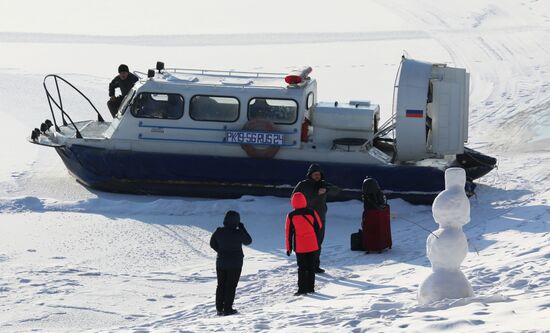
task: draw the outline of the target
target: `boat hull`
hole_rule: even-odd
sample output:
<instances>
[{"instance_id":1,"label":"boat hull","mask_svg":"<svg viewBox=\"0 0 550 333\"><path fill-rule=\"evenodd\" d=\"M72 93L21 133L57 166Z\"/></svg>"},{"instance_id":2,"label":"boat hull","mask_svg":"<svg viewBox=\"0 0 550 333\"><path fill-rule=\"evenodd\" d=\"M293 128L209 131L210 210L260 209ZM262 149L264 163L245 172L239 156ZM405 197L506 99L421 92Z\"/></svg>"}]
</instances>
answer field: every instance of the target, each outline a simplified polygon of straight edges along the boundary
<instances>
[{"instance_id":1,"label":"boat hull","mask_svg":"<svg viewBox=\"0 0 550 333\"><path fill-rule=\"evenodd\" d=\"M110 150L75 144L69 147L57 147L56 150L71 173L82 183L90 187L105 191L144 194L175 195L222 198L235 198L245 195L260 195L289 196L295 184L304 178L309 165L316 161L303 161L271 159L219 157L185 154L152 153L123 150ZM322 162L321 166L327 181L341 188L340 193L329 198L331 200L359 199L361 195L361 185L366 176L375 177L389 198L399 197L414 203L431 203L437 194L444 189L444 170L435 167L419 166L373 165L327 162Z\"/></svg>"}]
</instances>

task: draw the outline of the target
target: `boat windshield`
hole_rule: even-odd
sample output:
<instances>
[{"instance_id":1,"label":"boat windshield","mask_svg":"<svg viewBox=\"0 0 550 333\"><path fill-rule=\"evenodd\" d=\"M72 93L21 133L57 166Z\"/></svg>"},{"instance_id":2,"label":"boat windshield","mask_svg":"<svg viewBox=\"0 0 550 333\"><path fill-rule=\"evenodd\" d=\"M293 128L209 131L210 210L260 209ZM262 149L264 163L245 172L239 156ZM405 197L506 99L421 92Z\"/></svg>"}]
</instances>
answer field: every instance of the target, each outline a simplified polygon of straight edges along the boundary
<instances>
[{"instance_id":1,"label":"boat windshield","mask_svg":"<svg viewBox=\"0 0 550 333\"><path fill-rule=\"evenodd\" d=\"M133 98L136 92L135 89L131 89L128 93L123 100L119 109L119 114L120 116L124 115L130 104L130 102Z\"/></svg>"}]
</instances>

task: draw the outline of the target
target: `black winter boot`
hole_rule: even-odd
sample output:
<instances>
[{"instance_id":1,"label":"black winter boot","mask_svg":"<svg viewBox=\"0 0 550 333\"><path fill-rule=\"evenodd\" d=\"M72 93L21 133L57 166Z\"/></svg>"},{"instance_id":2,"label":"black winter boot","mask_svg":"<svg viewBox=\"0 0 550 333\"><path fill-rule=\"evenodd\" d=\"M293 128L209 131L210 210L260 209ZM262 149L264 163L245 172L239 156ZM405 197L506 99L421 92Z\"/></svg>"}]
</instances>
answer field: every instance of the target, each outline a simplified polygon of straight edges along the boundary
<instances>
[{"instance_id":1,"label":"black winter boot","mask_svg":"<svg viewBox=\"0 0 550 333\"><path fill-rule=\"evenodd\" d=\"M223 315L226 316L237 314L239 312L235 309L230 309L228 310L224 310Z\"/></svg>"}]
</instances>

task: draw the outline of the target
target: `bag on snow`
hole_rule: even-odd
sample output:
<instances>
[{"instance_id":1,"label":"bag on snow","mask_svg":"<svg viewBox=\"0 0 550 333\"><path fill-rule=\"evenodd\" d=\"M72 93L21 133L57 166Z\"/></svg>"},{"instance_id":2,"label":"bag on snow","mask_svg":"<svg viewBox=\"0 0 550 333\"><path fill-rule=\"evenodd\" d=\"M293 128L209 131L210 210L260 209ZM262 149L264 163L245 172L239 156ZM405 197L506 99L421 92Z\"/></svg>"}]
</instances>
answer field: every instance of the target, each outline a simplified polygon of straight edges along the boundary
<instances>
[{"instance_id":1,"label":"bag on snow","mask_svg":"<svg viewBox=\"0 0 550 333\"><path fill-rule=\"evenodd\" d=\"M359 229L359 231L355 233L352 233L350 237L351 249L353 251L363 251L362 238L363 238L361 229Z\"/></svg>"},{"instance_id":2,"label":"bag on snow","mask_svg":"<svg viewBox=\"0 0 550 333\"><path fill-rule=\"evenodd\" d=\"M391 249L392 243L390 220L390 206L386 204L382 209L368 209L364 211L362 221L362 228L363 232L362 239L362 246L367 253L371 251L378 251L380 254L382 250L387 248Z\"/></svg>"}]
</instances>

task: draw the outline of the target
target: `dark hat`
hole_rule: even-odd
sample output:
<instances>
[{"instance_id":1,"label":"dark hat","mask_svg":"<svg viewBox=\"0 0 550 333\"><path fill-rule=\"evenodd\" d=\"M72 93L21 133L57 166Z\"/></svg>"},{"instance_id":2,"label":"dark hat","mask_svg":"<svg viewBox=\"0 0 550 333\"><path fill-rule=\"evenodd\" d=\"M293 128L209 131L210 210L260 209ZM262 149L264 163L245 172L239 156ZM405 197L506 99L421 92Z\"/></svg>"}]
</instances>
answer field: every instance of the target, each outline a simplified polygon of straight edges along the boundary
<instances>
[{"instance_id":1,"label":"dark hat","mask_svg":"<svg viewBox=\"0 0 550 333\"><path fill-rule=\"evenodd\" d=\"M321 170L321 168L318 164L314 163L312 163L309 167L307 174L307 178L310 178L313 173L316 172L320 172L321 174L321 178L324 179L324 176Z\"/></svg>"},{"instance_id":2,"label":"dark hat","mask_svg":"<svg viewBox=\"0 0 550 333\"><path fill-rule=\"evenodd\" d=\"M230 211L227 211L223 222L224 226L228 227L232 227L235 228L239 225L240 221L240 214L237 212L232 210L228 210Z\"/></svg>"},{"instance_id":3,"label":"dark hat","mask_svg":"<svg viewBox=\"0 0 550 333\"><path fill-rule=\"evenodd\" d=\"M127 65L125 64L121 64L120 66L119 64L118 71L119 73L124 72L129 72L129 69Z\"/></svg>"},{"instance_id":4,"label":"dark hat","mask_svg":"<svg viewBox=\"0 0 550 333\"><path fill-rule=\"evenodd\" d=\"M367 193L376 193L380 191L381 190L379 184L376 179L372 178L371 178L367 176L364 180L362 186L362 191L364 194Z\"/></svg>"}]
</instances>

